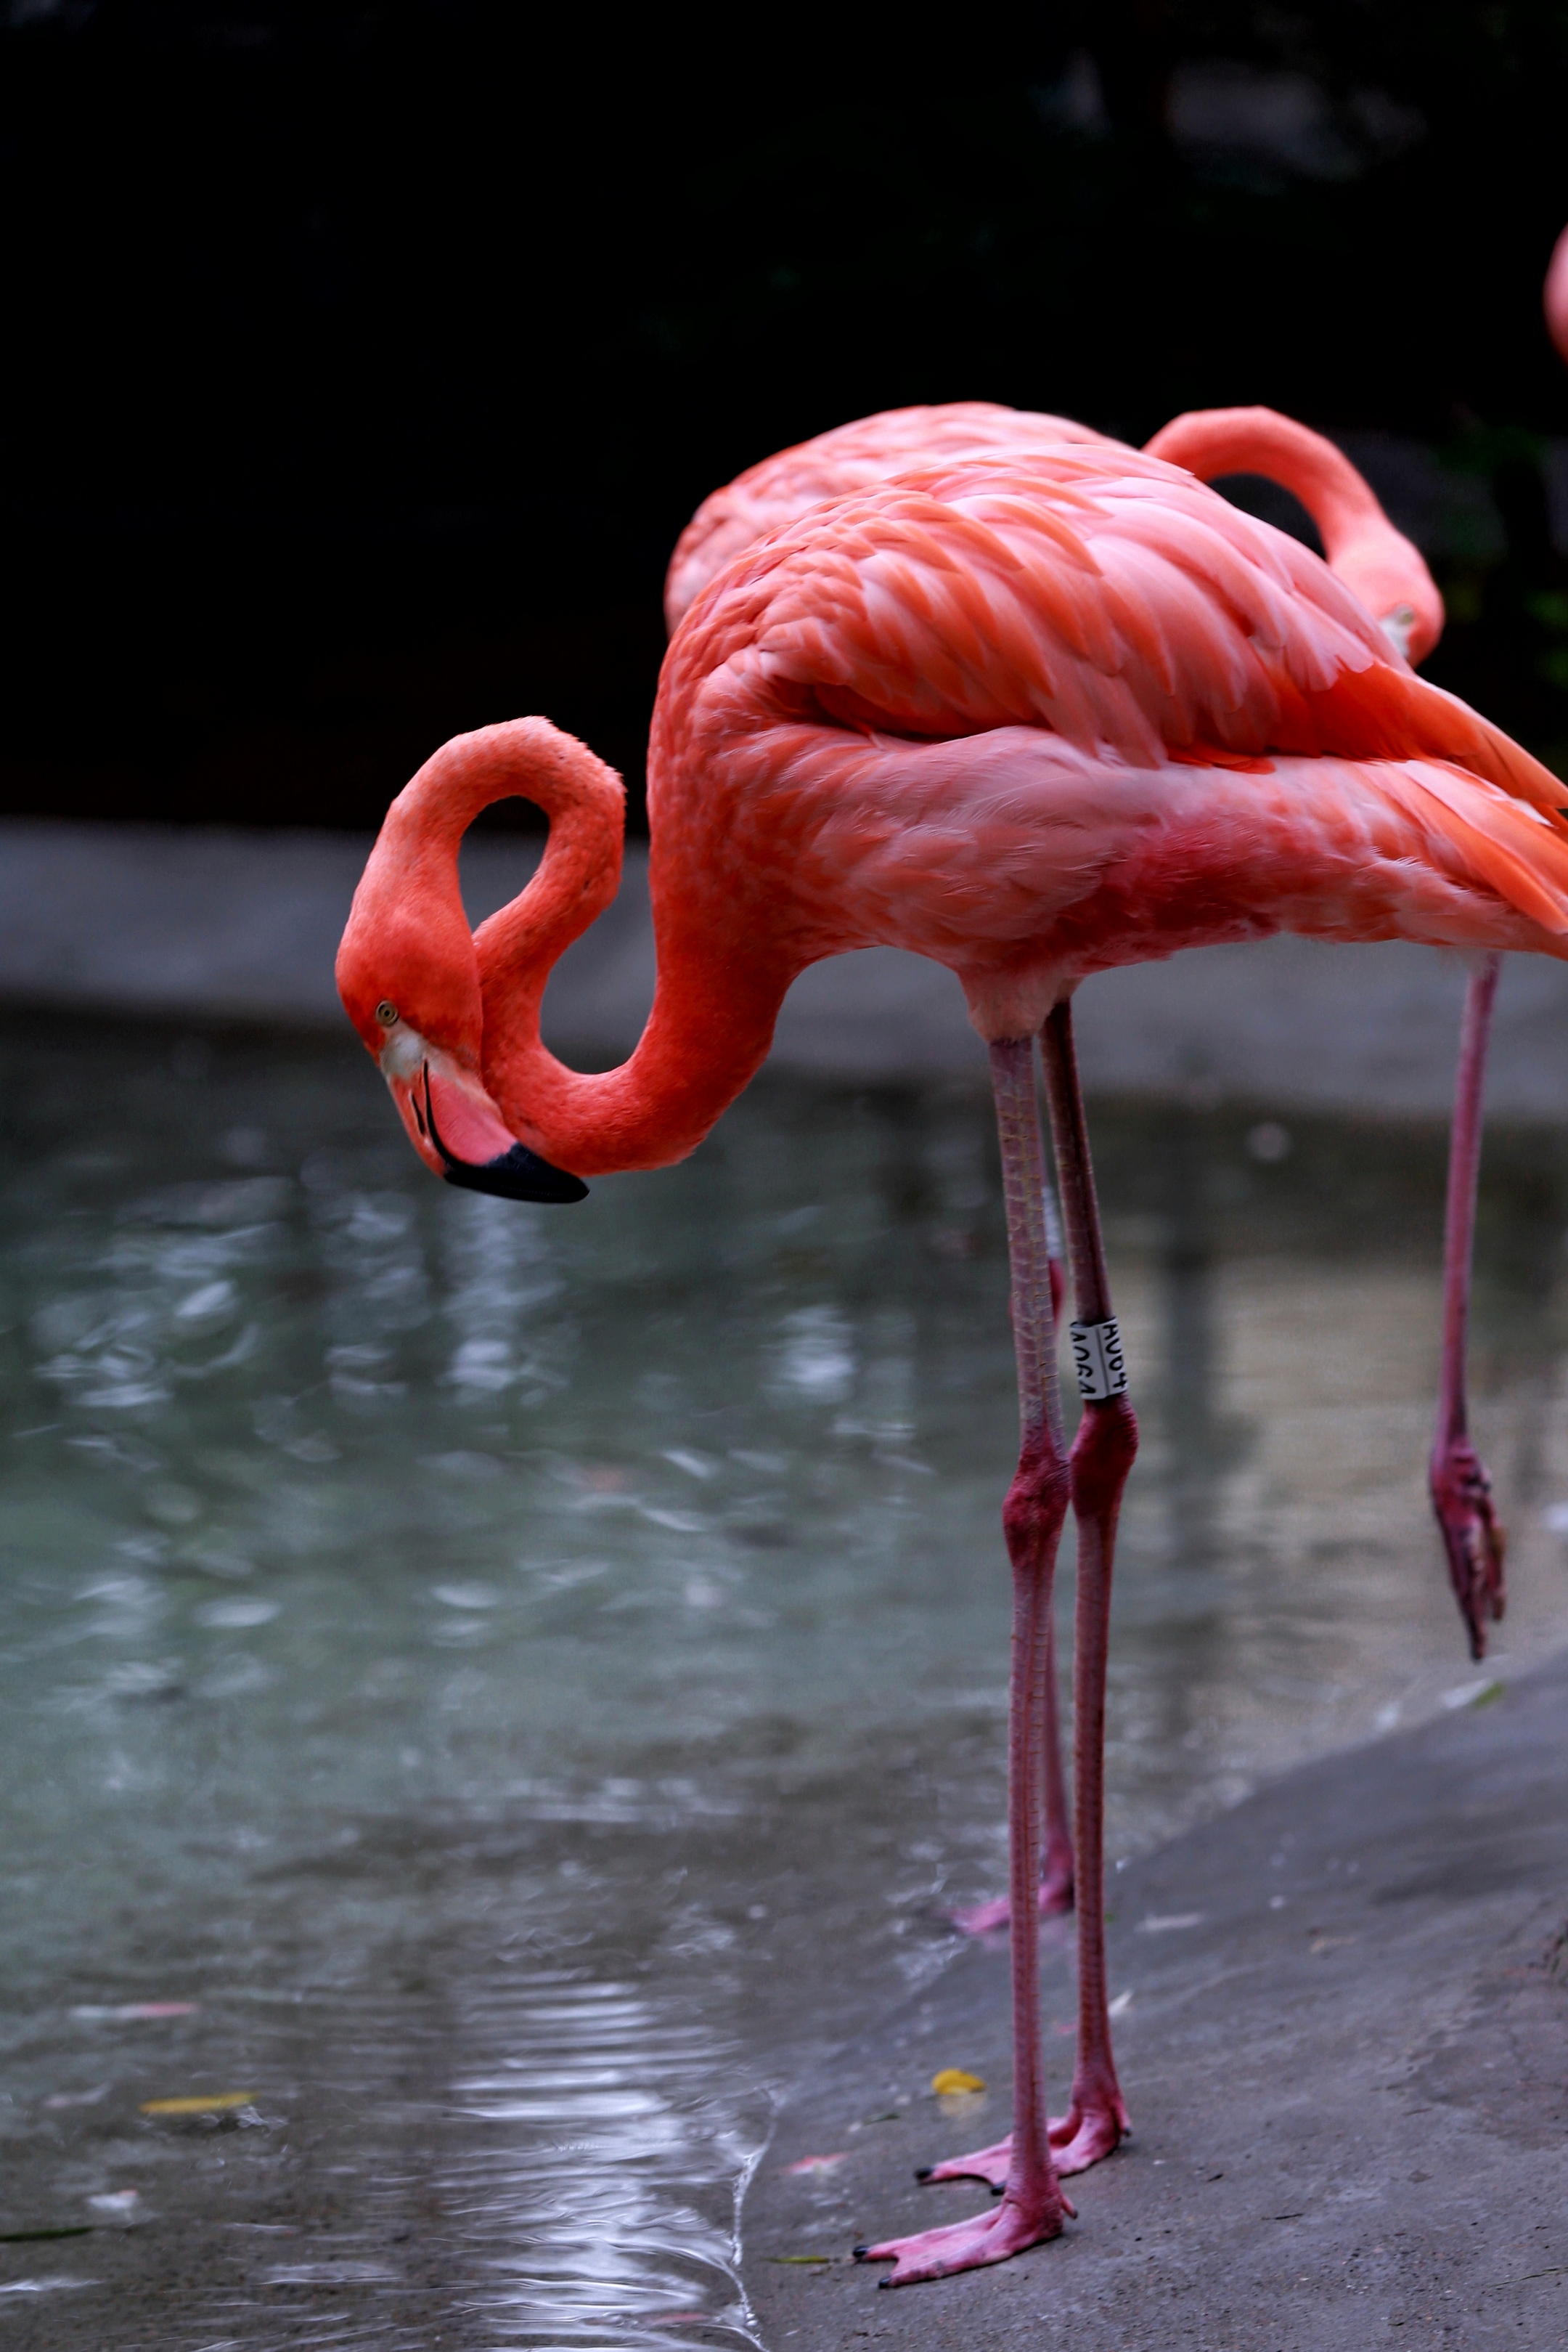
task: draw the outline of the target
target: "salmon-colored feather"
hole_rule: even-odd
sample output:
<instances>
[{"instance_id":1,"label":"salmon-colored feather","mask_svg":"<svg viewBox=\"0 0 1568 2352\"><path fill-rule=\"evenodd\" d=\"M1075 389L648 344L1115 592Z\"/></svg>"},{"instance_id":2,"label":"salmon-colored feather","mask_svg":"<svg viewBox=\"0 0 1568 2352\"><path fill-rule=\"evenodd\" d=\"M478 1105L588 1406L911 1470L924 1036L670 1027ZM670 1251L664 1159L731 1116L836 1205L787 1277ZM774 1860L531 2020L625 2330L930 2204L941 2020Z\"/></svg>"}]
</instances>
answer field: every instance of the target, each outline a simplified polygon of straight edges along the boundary
<instances>
[{"instance_id":1,"label":"salmon-colored feather","mask_svg":"<svg viewBox=\"0 0 1568 2352\"><path fill-rule=\"evenodd\" d=\"M702 589L748 546L815 506L910 467L954 457L1056 446L1063 441L1117 446L1071 420L976 401L890 411L849 424L764 459L704 501L680 538L667 571L665 619L672 633Z\"/></svg>"}]
</instances>

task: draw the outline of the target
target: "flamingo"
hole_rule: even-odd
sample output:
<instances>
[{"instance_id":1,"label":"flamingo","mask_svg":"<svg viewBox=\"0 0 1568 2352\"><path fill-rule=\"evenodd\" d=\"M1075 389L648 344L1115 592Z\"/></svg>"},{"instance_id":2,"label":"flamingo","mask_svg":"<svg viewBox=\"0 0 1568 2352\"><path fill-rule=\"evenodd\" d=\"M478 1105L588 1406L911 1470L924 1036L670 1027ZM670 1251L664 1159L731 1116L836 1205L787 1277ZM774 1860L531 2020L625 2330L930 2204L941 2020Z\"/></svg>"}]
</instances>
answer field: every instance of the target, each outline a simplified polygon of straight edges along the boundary
<instances>
[{"instance_id":1,"label":"flamingo","mask_svg":"<svg viewBox=\"0 0 1568 2352\"><path fill-rule=\"evenodd\" d=\"M1124 446L1061 417L975 402L881 412L763 459L703 501L678 541L665 576L664 612L671 634L695 598L744 548L820 504L919 463L1001 452L1026 452L1066 441L1108 447ZM1445 618L1441 598L1419 551L1391 524L1368 485L1332 443L1274 411L1258 407L1189 413L1163 428L1147 448L1208 481L1227 473L1258 472L1295 493L1319 527L1330 566L1381 624L1400 656L1419 662L1437 642ZM1438 1431L1431 1465L1432 1492L1455 1585L1477 1656L1484 1647L1480 1593L1500 1615L1502 1538L1490 1507L1489 1480L1466 1434L1464 1391L1465 1317L1479 1159L1480 1077L1498 963L1491 958L1472 982L1455 1124ZM1038 1904L1043 1916L1072 1908L1073 1867L1057 1717L1054 1636L1048 1634L1044 1856ZM922 2179L943 2179L976 2174L998 2185L1007 2168L1007 2143L924 2170ZM977 1936L1007 1925L1010 1903L1005 1895L957 1911L954 1924ZM1045 1203L1054 1308L1060 1311L1063 1287L1054 1200L1047 1185Z\"/></svg>"},{"instance_id":2,"label":"flamingo","mask_svg":"<svg viewBox=\"0 0 1568 2352\"><path fill-rule=\"evenodd\" d=\"M1549 334L1560 356L1568 363L1568 228L1563 229L1554 246L1543 285L1542 308Z\"/></svg>"},{"instance_id":3,"label":"flamingo","mask_svg":"<svg viewBox=\"0 0 1568 2352\"><path fill-rule=\"evenodd\" d=\"M1485 1060L1500 970L1500 955L1490 951L1472 959L1462 1018L1448 1176L1438 1406L1428 1467L1429 1493L1473 1659L1485 1656L1488 1622L1504 1614L1505 1532L1496 1515L1490 1476L1469 1433L1466 1381L1469 1301L1480 1152ZM1440 636L1445 616L1441 598L1417 550L1394 529L1362 477L1330 442L1265 408L1193 412L1173 420L1147 443L1147 452L1184 467L1204 480L1243 470L1266 475L1295 493L1318 526L1329 562L1412 664L1424 659Z\"/></svg>"},{"instance_id":4,"label":"flamingo","mask_svg":"<svg viewBox=\"0 0 1568 2352\"><path fill-rule=\"evenodd\" d=\"M787 987L815 959L883 943L925 954L955 971L988 1055L1001 1148L1020 1417L1019 1463L1002 1511L1014 1595L1009 1746L1009 1889L1015 1920L1031 1909L1039 1877L1044 1654L1055 1553L1069 1505L1078 1523L1077 1757L1081 1935L1080 2043L1061 2167L1045 2110L1036 1936L1011 1939L1015 2118L1003 2194L983 2215L856 2250L900 2284L992 2263L1057 2235L1072 2211L1061 2180L1077 2142L1115 2144L1127 2126L1104 2018L1099 1690L1117 1512L1137 1440L1102 1243L1071 1028L1072 992L1094 971L1284 929L1339 940L1401 937L1483 952L1512 948L1568 957L1568 837L1552 776L1492 726L1408 670L1372 617L1317 558L1159 458L1086 441L915 470L817 509L744 551L695 601L668 649L649 745L650 878L658 959L654 1003L635 1052L612 1072L574 1073L544 1047L538 1016L550 967L615 895L622 853L622 787L591 751L537 718L479 730L440 749L392 803L357 892L337 964L340 995L425 1164L449 1181L520 1199L578 1199L591 1175L667 1165L692 1150L762 1064ZM484 806L518 793L551 821L545 857L524 893L469 936L457 882L459 840ZM1061 1446L1033 1060L1038 1037L1061 1180L1076 1311L1071 1339L1084 1413L1070 1453Z\"/></svg>"},{"instance_id":5,"label":"flamingo","mask_svg":"<svg viewBox=\"0 0 1568 2352\"><path fill-rule=\"evenodd\" d=\"M1026 453L1068 443L1109 447L1124 446L1071 419L977 401L885 411L846 424L763 459L705 499L682 533L667 568L664 589L665 625L672 636L692 603L728 563L758 540L821 505L915 466L996 454ZM1073 1907L1073 1844L1062 1769L1053 1626L1046 1631L1043 1845L1038 1905L1041 1916L1069 1912ZM1065 1292L1061 1241L1055 1201L1047 1180L1044 1202L1052 1310L1059 1316ZM1005 1895L955 1912L954 1925L977 1937L1007 1925L1010 1900Z\"/></svg>"}]
</instances>

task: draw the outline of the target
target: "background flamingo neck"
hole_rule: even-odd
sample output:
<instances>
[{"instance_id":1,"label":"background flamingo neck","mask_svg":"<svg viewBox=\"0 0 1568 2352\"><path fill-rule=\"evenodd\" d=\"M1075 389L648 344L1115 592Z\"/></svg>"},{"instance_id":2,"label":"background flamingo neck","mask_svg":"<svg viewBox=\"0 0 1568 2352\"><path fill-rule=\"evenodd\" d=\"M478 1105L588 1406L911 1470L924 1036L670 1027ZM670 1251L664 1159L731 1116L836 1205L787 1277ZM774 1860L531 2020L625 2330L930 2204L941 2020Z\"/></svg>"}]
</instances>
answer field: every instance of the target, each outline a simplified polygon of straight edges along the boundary
<instances>
[{"instance_id":1,"label":"background flamingo neck","mask_svg":"<svg viewBox=\"0 0 1568 2352\"><path fill-rule=\"evenodd\" d=\"M1279 483L1300 499L1318 527L1331 566L1348 543L1373 528L1393 530L1367 483L1332 443L1290 418L1261 406L1189 413L1171 421L1147 444L1147 453L1183 467L1205 481L1233 473L1255 473Z\"/></svg>"},{"instance_id":2,"label":"background flamingo neck","mask_svg":"<svg viewBox=\"0 0 1568 2352\"><path fill-rule=\"evenodd\" d=\"M1207 482L1230 473L1254 473L1273 480L1298 498L1320 530L1327 562L1413 662L1421 659L1439 639L1446 618L1441 598L1419 551L1392 525L1367 482L1331 442L1295 421L1265 407L1192 412L1174 419L1146 444L1146 453L1180 466Z\"/></svg>"}]
</instances>

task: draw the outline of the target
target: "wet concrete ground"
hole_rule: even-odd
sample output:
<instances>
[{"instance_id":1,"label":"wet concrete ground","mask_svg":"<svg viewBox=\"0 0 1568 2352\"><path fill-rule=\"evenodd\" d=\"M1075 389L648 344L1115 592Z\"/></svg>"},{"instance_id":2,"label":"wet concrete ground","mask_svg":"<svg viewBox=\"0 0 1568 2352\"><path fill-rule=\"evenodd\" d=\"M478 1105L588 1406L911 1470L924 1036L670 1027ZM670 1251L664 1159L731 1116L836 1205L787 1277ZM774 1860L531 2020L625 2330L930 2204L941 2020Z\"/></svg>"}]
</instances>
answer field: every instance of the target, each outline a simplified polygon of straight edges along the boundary
<instances>
[{"instance_id":1,"label":"wet concrete ground","mask_svg":"<svg viewBox=\"0 0 1568 2352\"><path fill-rule=\"evenodd\" d=\"M1071 2185L1079 2217L1058 2242L985 2272L888 2293L847 2254L853 2242L981 2210L987 2192L974 2185L918 2189L913 2167L997 2136L1009 2116L1005 1950L977 1951L822 2065L785 2112L746 2208L746 2277L766 2344L807 2352L852 2352L862 2342L950 2352L1061 2340L1078 2352L1360 2352L1366 2346L1561 2347L1568 2333L1568 1664L1558 1664L1479 1707L1300 1771L1122 1873L1113 1886L1113 1992L1133 1996L1118 2024L1119 2065L1136 2134L1113 2159ZM1048 2066L1060 2100L1070 2078L1071 2005L1068 1938L1047 1929ZM963 2114L940 2114L927 2085L947 2065L977 2073L990 2088ZM789 2173L803 2157L843 2155L830 2169Z\"/></svg>"}]
</instances>

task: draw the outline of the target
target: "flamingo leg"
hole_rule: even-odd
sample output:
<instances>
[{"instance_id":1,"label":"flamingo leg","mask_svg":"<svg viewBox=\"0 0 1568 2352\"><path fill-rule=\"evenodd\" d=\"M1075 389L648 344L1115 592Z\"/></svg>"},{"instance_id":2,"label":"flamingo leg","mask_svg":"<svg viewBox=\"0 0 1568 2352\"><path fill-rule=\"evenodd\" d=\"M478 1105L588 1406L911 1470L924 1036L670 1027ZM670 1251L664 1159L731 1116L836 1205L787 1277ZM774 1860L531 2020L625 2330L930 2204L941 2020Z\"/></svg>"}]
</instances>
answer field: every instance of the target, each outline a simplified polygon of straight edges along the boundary
<instances>
[{"instance_id":1,"label":"flamingo leg","mask_svg":"<svg viewBox=\"0 0 1568 2352\"><path fill-rule=\"evenodd\" d=\"M1045 1635L1043 1753L1044 1795L1044 1847L1038 1900L1039 1912L1043 1916L1072 1911L1075 1884L1073 1842L1063 1774L1057 1691L1054 1622L1048 1620Z\"/></svg>"},{"instance_id":2,"label":"flamingo leg","mask_svg":"<svg viewBox=\"0 0 1568 2352\"><path fill-rule=\"evenodd\" d=\"M1009 1895L1014 1920L1030 1924L1011 1937L1015 2119L1000 2202L973 2219L854 2250L860 2259L895 2263L883 2285L898 2285L991 2264L1057 2235L1074 2210L1062 2192L1051 2152L1044 2089L1036 1907L1044 1781L1045 1675L1055 1558L1070 1496L1070 1471L1061 1445L1040 1130L1034 1091L1032 1040L993 1043L990 1057L1001 1144L1020 1413L1020 1458L1002 1511L1013 1589L1009 1749Z\"/></svg>"},{"instance_id":3,"label":"flamingo leg","mask_svg":"<svg viewBox=\"0 0 1568 2352\"><path fill-rule=\"evenodd\" d=\"M1074 1903L1074 1864L1072 1830L1066 1797L1059 1716L1054 1617L1048 1615L1045 1632L1043 1761L1044 1783L1044 1844L1038 1906L1041 1916L1071 1912ZM1066 1291L1066 1274L1061 1222L1049 1176L1041 1181L1053 1335L1059 1329ZM1065 1442L1059 1385L1052 1378L1044 1402L1058 1445L1064 1449Z\"/></svg>"},{"instance_id":4,"label":"flamingo leg","mask_svg":"<svg viewBox=\"0 0 1568 2352\"><path fill-rule=\"evenodd\" d=\"M1074 1901L1073 1844L1062 1765L1058 1699L1054 1618L1048 1618L1045 1631L1043 1764L1044 1838L1037 1909L1041 1916L1071 1913ZM1043 1181L1042 1198L1053 1330L1059 1327L1066 1289L1062 1243L1055 1200L1048 1179ZM1011 1914L1010 1897L1005 1895L952 1913L952 1923L967 1935L981 1936L1008 1927ZM1041 1406L1055 1415L1051 1424L1059 1447L1065 1452L1059 1393L1053 1383L1051 1396ZM999 2187L1004 2164L995 2183Z\"/></svg>"},{"instance_id":5,"label":"flamingo leg","mask_svg":"<svg viewBox=\"0 0 1568 2352\"><path fill-rule=\"evenodd\" d=\"M1486 1622L1503 1616L1505 1532L1495 1515L1489 1475L1468 1433L1466 1368L1469 1291L1482 1128L1482 1094L1489 1037L1501 958L1491 952L1470 975L1463 1017L1451 1137L1446 1219L1444 1300L1439 1404L1429 1472L1430 1493L1448 1557L1450 1576L1476 1660L1486 1654Z\"/></svg>"},{"instance_id":6,"label":"flamingo leg","mask_svg":"<svg viewBox=\"0 0 1568 2352\"><path fill-rule=\"evenodd\" d=\"M1085 1404L1070 1460L1077 1547L1074 1673L1074 1771L1077 1880L1079 2024L1077 2059L1069 2114L1051 2133L1062 2173L1080 2171L1112 2152L1131 2127L1115 2074L1110 2030L1104 1938L1103 1793L1105 1696L1112 1578L1119 1506L1136 1451L1138 1425L1127 1398L1118 1344L1106 1369L1109 1348L1086 1347L1080 1333L1115 1330L1068 1000L1052 1009L1041 1034L1041 1047L1077 1307L1073 1333ZM1086 1350L1094 1359L1086 1380L1082 1360Z\"/></svg>"},{"instance_id":7,"label":"flamingo leg","mask_svg":"<svg viewBox=\"0 0 1568 2352\"><path fill-rule=\"evenodd\" d=\"M1136 1450L1137 1430L1121 1372L1121 1391L1097 1375L1089 1387L1113 1386L1113 1393L1088 1395L1069 1461L1078 1544L1074 1651L1074 1759L1079 1998L1078 2051L1070 2111L1050 2127L1059 2174L1082 2171L1114 2149L1130 2128L1113 2060L1104 1947L1103 1796L1104 1708L1112 1574L1119 1504ZM1075 1345L1079 1332L1115 1330L1068 1002L1053 1009L1041 1034L1041 1046L1077 1307ZM1007 2140L931 2168L920 2176L932 2181L977 2177L1000 2187L1012 2156Z\"/></svg>"}]
</instances>

